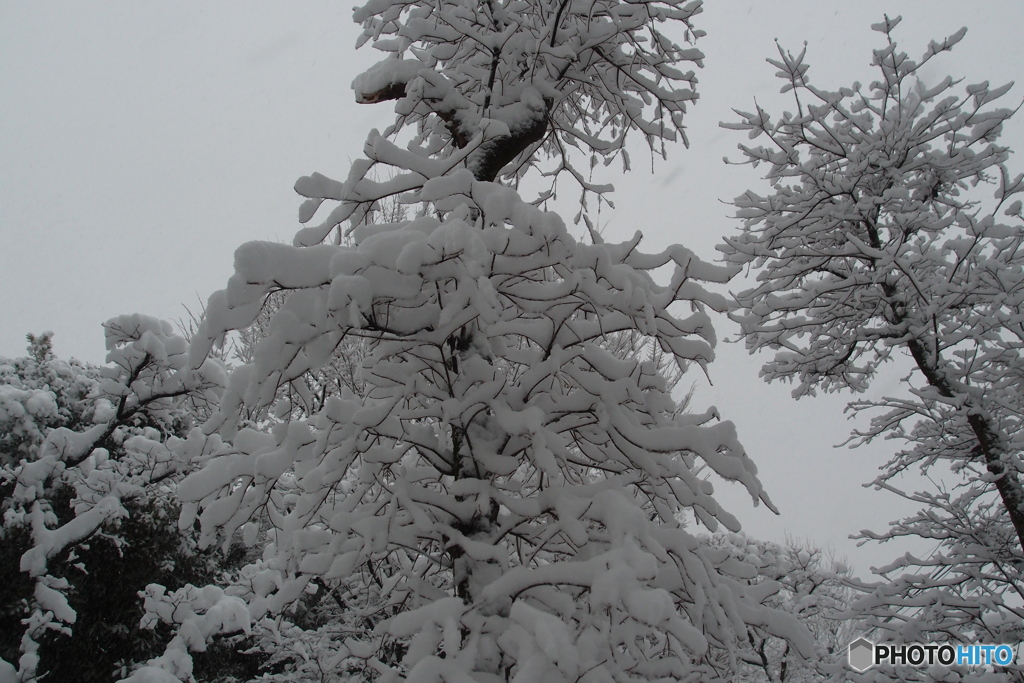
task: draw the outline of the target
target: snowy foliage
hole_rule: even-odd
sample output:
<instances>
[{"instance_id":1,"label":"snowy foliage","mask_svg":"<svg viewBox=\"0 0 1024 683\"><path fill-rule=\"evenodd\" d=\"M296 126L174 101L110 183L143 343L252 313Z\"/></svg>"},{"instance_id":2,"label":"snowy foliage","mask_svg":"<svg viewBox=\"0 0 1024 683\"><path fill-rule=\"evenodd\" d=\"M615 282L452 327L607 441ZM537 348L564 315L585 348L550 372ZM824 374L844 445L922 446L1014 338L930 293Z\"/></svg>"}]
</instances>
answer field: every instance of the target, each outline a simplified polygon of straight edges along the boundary
<instances>
[{"instance_id":1,"label":"snowy foliage","mask_svg":"<svg viewBox=\"0 0 1024 683\"><path fill-rule=\"evenodd\" d=\"M664 142L685 139L682 122L687 103L696 98L694 71L678 67L688 63L700 65L704 56L697 48L677 46L665 28L681 27L688 41L702 35L690 23L702 3L689 0L659 0L637 3L614 0L485 0L481 2L443 0L439 2L375 0L355 9L355 19L365 27L360 43L368 42L389 56L352 82L358 102L370 103L396 99L396 122L380 137L372 134L366 145L367 159L355 162L346 184L316 174L299 180L294 189L309 199L300 210L300 220L307 223L324 201L344 200L320 225L298 233L296 244L311 245L321 242L330 231L380 199L419 188L425 180L457 167L468 168L478 180L519 179L531 169L540 168L549 182L541 197L552 196L559 175L566 173L582 188L584 207L587 193L603 194L611 187L592 184L578 163L585 154L587 167L620 159L625 171L630 167L626 141L630 131L642 136L653 152L664 154ZM410 129L410 148L419 151L417 163L395 163L384 140ZM378 162L395 165L401 172L384 183L363 177ZM579 215L590 223L585 210Z\"/></svg>"},{"instance_id":2,"label":"snowy foliage","mask_svg":"<svg viewBox=\"0 0 1024 683\"><path fill-rule=\"evenodd\" d=\"M58 427L75 429L91 418L91 403L88 399L97 381L96 370L75 361L65 362L55 359L52 352L52 332L37 336L28 334L30 356L0 361L0 465L14 465L25 458L34 458L49 431Z\"/></svg>"},{"instance_id":3,"label":"snowy foliage","mask_svg":"<svg viewBox=\"0 0 1024 683\"><path fill-rule=\"evenodd\" d=\"M853 598L853 589L847 584L854 579L846 562L836 560L828 553L807 543L799 543L790 539L784 544L752 539L741 533L719 533L703 539L712 550L749 565L756 569L756 576L748 581L763 591L765 604L792 614L812 633L816 647L815 658L807 660L797 655L787 641L775 637L756 626L749 627L746 645L740 656L735 681L780 683L804 683L846 673L847 644L856 638L855 621L850 619L848 609Z\"/></svg>"},{"instance_id":4,"label":"snowy foliage","mask_svg":"<svg viewBox=\"0 0 1024 683\"><path fill-rule=\"evenodd\" d=\"M997 143L1003 124L1014 111L996 104L1010 86L962 85L950 78L927 84L918 77L921 67L959 42L966 30L931 45L917 62L899 50L891 34L899 18L874 26L886 36L886 45L873 53L879 81L828 92L811 84L803 52L795 56L779 48L779 60L769 60L795 99L795 111L774 118L761 108L728 125L765 141L762 146L740 146L749 164L767 166L771 191L766 197L749 192L735 200L745 228L723 248L729 263L754 266L759 284L740 294L738 319L749 348L776 350L762 372L767 379L796 380L795 396L812 395L818 389L864 391L886 363L899 355L913 363L906 395L851 404L853 411L874 410L870 426L855 433L854 444L881 436L907 442L874 483L922 506L921 512L867 538L920 537L936 544L932 556L905 556L880 572L887 581L870 587L860 607L886 639L896 641L1019 642L1021 637L1024 553L1024 492L1021 487L1024 398L1024 232L1018 195L1024 188L1021 176L1012 177L1004 164L1010 152ZM899 474L915 467L938 482L935 492L910 492L899 489Z\"/></svg>"},{"instance_id":5,"label":"snowy foliage","mask_svg":"<svg viewBox=\"0 0 1024 683\"><path fill-rule=\"evenodd\" d=\"M175 535L163 546L174 511L160 482L170 483L182 468L182 462L171 454L170 446L181 441L189 418L182 401L216 399L213 390L224 382L218 366L205 364L197 371L185 366L185 340L170 334L170 325L142 316L123 316L107 323L108 367L94 368L53 358L48 337L32 338L31 357L0 362L4 439L0 485L5 553L4 622L7 627L20 621L22 628L7 630L6 636L22 635L14 648L18 681L35 681L37 676L62 670L62 660L54 654L103 636L103 622L118 623L112 611L120 608L118 587L103 588L106 579L92 580L90 561L108 562L130 556L144 565L122 567L123 578L143 576L134 591L155 579L167 580L157 563L174 562L178 549ZM80 616L73 605L85 605L95 611L83 616L88 630L80 635L74 631ZM125 547L139 543L158 556L140 556ZM52 644L44 670L40 669L42 650ZM4 639L4 657L11 656L8 639ZM112 667L98 675L113 676Z\"/></svg>"},{"instance_id":6,"label":"snowy foliage","mask_svg":"<svg viewBox=\"0 0 1024 683\"><path fill-rule=\"evenodd\" d=\"M250 362L233 369L217 409L205 424L200 469L181 481L182 529L200 523L203 544L260 543L264 550L226 590L147 588L147 624L175 624L178 630L166 653L133 673L132 682L191 680L190 655L215 638L248 631L272 657L267 675L278 680L543 681L607 682L729 679L751 629L786 641L802 659L814 656L812 640L793 615L764 603L775 586L751 584L757 567L707 547L686 530L684 519L737 532L739 522L716 503L707 473L745 488L753 501L772 507L733 428L713 407L695 415L680 412L661 369L707 366L716 340L709 313L729 306L703 284L727 282L735 270L706 264L678 244L656 254L640 251L641 233L618 245L573 238L560 217L524 200L507 184L547 156L592 191L564 147L579 147L596 158L624 156L625 133L638 130L653 146L678 135L693 78L675 67L701 54L677 47L656 29L668 19L688 24L699 3L542 0L403 2L376 0L355 10L367 38L390 55L353 83L360 102L395 100L396 123L384 136L374 131L345 183L314 175L298 180L304 223L327 201L335 205L321 226L300 230L293 246L255 242L239 247L229 286L211 297L190 349L192 367L199 367L222 340L267 316ZM309 378L336 359L353 339L360 344L358 382L320 396L310 390ZM362 220L391 195L420 211L410 219ZM381 166L394 170L387 182L370 178ZM396 141L409 124L416 124L404 147ZM358 222L344 237L339 226L351 218Z\"/></svg>"},{"instance_id":7,"label":"snowy foliage","mask_svg":"<svg viewBox=\"0 0 1024 683\"><path fill-rule=\"evenodd\" d=\"M637 251L637 239L620 245L582 245L571 238L558 218L525 204L512 191L460 173L443 180L484 201L472 207L456 206L447 216L355 231L355 246L291 247L253 243L238 250L237 274L223 295L242 310L282 285L295 287L257 349L255 363L237 370L207 430L218 429L207 466L179 485L181 499L201 502L203 532L226 540L244 526L263 523L274 529L268 559L284 576L273 595L255 595L249 606L254 619L295 599L313 577L338 582L369 563L390 569L387 599L404 610L377 638L412 639L402 664L415 672L520 666L573 678L597 666L614 678L685 674L691 660L702 660L709 636L721 647L731 647L736 625L749 620L777 629L772 615L747 606L741 584L729 581L705 558L677 519L685 509L710 526L739 527L711 498L711 486L692 472L697 462L747 487L754 499L766 499L731 426L712 413L680 417L651 361L618 359L601 347L603 336L638 328L682 361L710 361L711 327L702 305L725 306L693 280L725 279L729 272L701 263L680 246L653 256ZM312 417L281 422L268 433L239 425L239 416L272 404L280 386L327 359L346 334L368 340L361 376L368 393L333 397ZM564 653L528 639L539 621L562 633ZM668 285L657 285L647 272L668 263L676 269ZM211 302L204 328L211 340L221 336ZM667 312L679 300L698 307L683 318Z\"/></svg>"}]
</instances>

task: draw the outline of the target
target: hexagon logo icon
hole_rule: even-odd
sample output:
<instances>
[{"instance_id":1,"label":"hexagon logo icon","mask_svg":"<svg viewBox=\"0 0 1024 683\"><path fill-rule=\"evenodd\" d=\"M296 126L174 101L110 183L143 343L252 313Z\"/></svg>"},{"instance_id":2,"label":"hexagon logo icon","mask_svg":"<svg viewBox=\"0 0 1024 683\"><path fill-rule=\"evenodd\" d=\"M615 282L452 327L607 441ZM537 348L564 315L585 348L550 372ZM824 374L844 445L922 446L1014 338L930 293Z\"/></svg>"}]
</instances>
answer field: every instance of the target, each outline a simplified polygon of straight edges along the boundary
<instances>
[{"instance_id":1,"label":"hexagon logo icon","mask_svg":"<svg viewBox=\"0 0 1024 683\"><path fill-rule=\"evenodd\" d=\"M848 653L848 661L851 667L856 671L861 672L871 667L874 663L874 644L862 637L850 643Z\"/></svg>"}]
</instances>

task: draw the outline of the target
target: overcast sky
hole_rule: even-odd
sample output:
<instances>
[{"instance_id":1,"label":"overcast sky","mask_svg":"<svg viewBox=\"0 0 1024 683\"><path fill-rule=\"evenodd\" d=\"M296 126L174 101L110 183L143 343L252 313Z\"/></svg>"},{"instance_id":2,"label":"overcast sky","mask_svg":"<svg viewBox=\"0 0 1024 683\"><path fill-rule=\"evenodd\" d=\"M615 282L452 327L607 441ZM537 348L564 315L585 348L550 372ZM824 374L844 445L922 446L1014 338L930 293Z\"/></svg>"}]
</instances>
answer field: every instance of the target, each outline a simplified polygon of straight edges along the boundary
<instances>
[{"instance_id":1,"label":"overcast sky","mask_svg":"<svg viewBox=\"0 0 1024 683\"><path fill-rule=\"evenodd\" d=\"M371 127L384 128L391 118L389 105L356 106L349 85L356 73L379 59L368 47L356 52L350 2L179 1L166 3L0 0L0 316L0 356L24 355L25 333L54 330L57 354L99 363L104 357L101 322L120 313L141 312L174 321L226 284L235 247L254 238L289 242L298 226L294 180L313 171L344 179ZM917 58L929 41L968 26L967 38L924 77L965 76L968 82L1022 80L1024 5L1019 0L882 2L710 0L696 24L709 34L698 44L708 56L698 89L701 97L687 120L692 147L673 149L667 162L634 158L635 173L615 180L617 209L600 214L607 239L622 239L641 229L649 251L679 241L711 260L720 238L737 228L724 201L763 184L752 170L722 163L746 137L717 126L735 108L750 109L754 99L776 114L788 105L764 58L775 54L775 39L796 52L806 40L813 82L830 89L872 79L869 52L885 39L868 28L886 13L905 17L897 32L902 48ZM895 447L890 442L855 451L831 448L850 431L842 413L846 396L791 402L787 386L764 386L757 377L758 363L735 345L724 345L711 372L715 387L700 386L695 407L716 403L724 417L733 420L783 516L776 518L724 487L723 499L753 535L781 539L785 533L835 547L863 572L898 553L890 548L856 549L845 537L862 528L880 529L901 510L889 494L863 489ZM1015 121L1003 139L1024 150L1024 122ZM897 391L898 371L878 391ZM724 319L717 329L723 338L734 332ZM1019 103L1024 88L1014 88L1010 98Z\"/></svg>"}]
</instances>

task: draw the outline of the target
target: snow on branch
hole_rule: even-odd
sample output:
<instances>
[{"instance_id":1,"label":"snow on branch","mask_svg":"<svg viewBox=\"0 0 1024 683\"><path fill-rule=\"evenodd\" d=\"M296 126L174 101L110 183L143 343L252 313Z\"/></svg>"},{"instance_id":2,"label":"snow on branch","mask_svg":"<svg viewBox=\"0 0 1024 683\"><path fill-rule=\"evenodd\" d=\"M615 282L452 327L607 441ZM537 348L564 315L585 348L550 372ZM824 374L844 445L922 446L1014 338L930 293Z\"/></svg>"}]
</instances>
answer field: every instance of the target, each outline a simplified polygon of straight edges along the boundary
<instances>
[{"instance_id":1,"label":"snow on branch","mask_svg":"<svg viewBox=\"0 0 1024 683\"><path fill-rule=\"evenodd\" d=\"M797 111L774 117L759 107L725 127L748 132L761 146L739 146L747 164L765 167L770 190L765 196L750 191L734 200L743 230L720 248L729 264L755 268L758 284L737 294L734 314L749 349L775 352L761 372L768 380L795 380L794 396L812 395L819 390L864 392L898 358L908 359L914 372L903 380L900 395L857 401L850 409L876 411L869 427L854 432L853 445L882 436L906 443L873 484L924 506L920 514L898 522L885 534L862 533L878 540L917 536L939 544L930 558L906 558L881 571L884 579L860 605L872 625L908 642L953 639L1004 641L1019 636L1019 616L1012 605L1020 602L1024 559L1024 462L1021 457L1024 434L1024 359L1020 342L1024 319L1024 231L1017 198L1022 188L1005 167L1010 152L998 138L1015 109L997 106L1010 87L981 84L963 86L951 76L925 83L920 68L964 38L965 29L931 45L917 62L901 51L892 34L899 18L873 26L887 35L887 45L873 53L879 80L830 92L807 83L805 53L794 56L780 48L779 75ZM897 479L912 468L936 478L939 494L905 493ZM888 581L911 567L917 574Z\"/></svg>"}]
</instances>

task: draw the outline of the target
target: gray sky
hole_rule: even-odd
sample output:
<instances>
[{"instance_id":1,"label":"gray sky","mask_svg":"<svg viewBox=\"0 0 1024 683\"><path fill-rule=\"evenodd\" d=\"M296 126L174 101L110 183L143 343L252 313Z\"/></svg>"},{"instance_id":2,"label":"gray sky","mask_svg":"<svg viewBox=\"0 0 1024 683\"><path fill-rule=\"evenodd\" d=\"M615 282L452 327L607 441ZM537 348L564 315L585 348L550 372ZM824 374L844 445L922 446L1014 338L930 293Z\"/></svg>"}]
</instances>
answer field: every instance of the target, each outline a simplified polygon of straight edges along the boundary
<instances>
[{"instance_id":1,"label":"gray sky","mask_svg":"<svg viewBox=\"0 0 1024 683\"><path fill-rule=\"evenodd\" d=\"M186 0L170 3L0 0L0 292L0 356L24 355L26 333L54 329L57 354L99 363L104 359L102 321L132 311L175 320L228 282L234 248L252 239L289 241L298 226L294 180L314 170L342 180L371 128L384 128L391 118L389 105L356 106L348 86L355 75L380 57L368 48L353 50L358 28L350 21L350 2L308 1L288 3ZM733 118L730 108L751 109L754 97L775 114L787 106L765 57L775 55L775 39L796 52L807 40L812 81L830 89L872 79L869 52L885 39L868 28L886 13L905 17L897 32L902 48L916 58L930 41L968 25L968 37L924 77L966 76L968 82L1020 80L1024 64L1024 3L1013 1L826 2L822 0L710 0L696 23L709 34L698 45L708 55L699 88L701 99L687 120L692 148L671 150L667 163L634 154L634 174L615 179L617 209L599 217L609 239L624 238L641 228L649 251L679 241L710 260L721 237L736 228L723 201L763 184L753 170L721 163L746 137L717 127L720 120ZM758 364L735 345L724 345L711 374L716 386L699 389L696 407L712 402L736 425L782 514L780 519L751 506L733 487L721 487L723 500L753 535L780 539L786 533L834 547L862 570L898 554L895 548L855 549L845 536L862 528L881 528L900 511L891 495L862 489L893 449L892 443L854 451L832 448L850 429L842 414L846 396L792 402L787 386L766 386L757 379ZM1024 122L1017 120L1003 138L1011 147L1024 150ZM878 390L895 391L899 372ZM727 338L734 329L723 319L718 334ZM1016 88L1009 99L1019 103L1024 90Z\"/></svg>"}]
</instances>

